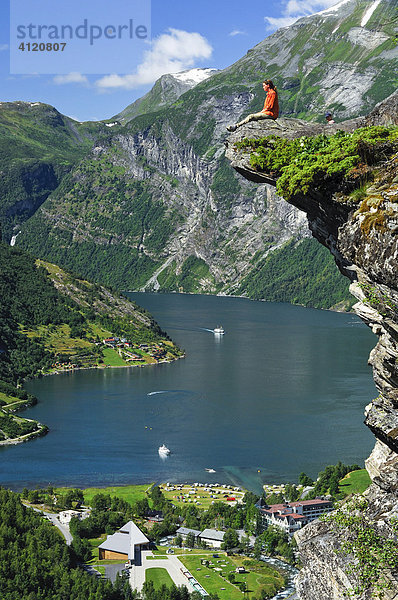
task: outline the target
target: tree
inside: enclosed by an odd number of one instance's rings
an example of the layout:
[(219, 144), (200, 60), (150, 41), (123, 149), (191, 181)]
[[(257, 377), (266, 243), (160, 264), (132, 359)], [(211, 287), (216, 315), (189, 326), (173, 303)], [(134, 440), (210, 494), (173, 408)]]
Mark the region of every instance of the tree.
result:
[(246, 511), (246, 515), (244, 528), (246, 533), (250, 534), (254, 534), (255, 532), (258, 512), (259, 512), (257, 508), (253, 504), (249, 504)]
[(276, 504), (280, 504), (284, 502), (284, 498), (283, 494), (279, 493), (278, 494), (274, 493), (272, 493), (266, 497), (266, 501), (269, 505)]
[(235, 574), (232, 570), (231, 572), (229, 572), (227, 577), (231, 584), (232, 582), (232, 585), (235, 581)]
[(287, 484), (285, 487), (285, 495), (286, 499), (292, 502), (297, 500), (298, 499), (300, 495), (300, 491), (296, 488), (296, 486), (291, 484)]
[(250, 491), (247, 491), (244, 496), (243, 499), (243, 503), (245, 503), (247, 505), (256, 504), (260, 498), (259, 496)]
[(38, 490), (30, 490), (28, 493), (28, 501), (33, 504), (35, 504), (39, 503), (40, 499)]
[(92, 499), (91, 504), (92, 509), (99, 511), (104, 511), (108, 510), (111, 506), (111, 499), (110, 495), (101, 493), (94, 495)]
[(182, 545), (182, 539), (181, 535), (177, 535), (174, 539), (174, 543), (177, 547), (181, 547)]
[(135, 505), (134, 503), (134, 509), (135, 513), (139, 516), (144, 516), (149, 513), (147, 512), (150, 510), (148, 500), (145, 496), (145, 498), (136, 501)]
[(79, 489), (68, 489), (63, 498), (63, 504), (66, 509), (77, 508), (84, 500), (83, 491)]
[(150, 496), (155, 510), (160, 510), (164, 509), (164, 508), (167, 503), (167, 501), (159, 487), (159, 486), (154, 485), (151, 490), (150, 492)]
[(234, 548), (238, 546), (239, 542), (238, 536), (235, 530), (231, 528), (230, 528), (225, 532), (222, 545), (222, 549), (226, 550)]
[(337, 474), (330, 479), (329, 486), (329, 492), (332, 496), (336, 496), (339, 492), (339, 479), (337, 475)]
[(193, 532), (189, 532), (186, 539), (186, 546), (190, 548), (193, 548), (195, 545), (195, 536)]
[(306, 473), (302, 472), (301, 472), (299, 476), (299, 484), (303, 485), (304, 487), (311, 486), (312, 486), (314, 482), (313, 481)]
[(250, 544), (250, 540), (249, 537), (245, 536), (244, 535), (241, 539), (239, 546), (242, 552), (246, 554), (248, 553)]
[[(63, 599), (76, 600), (81, 598), (93, 600), (132, 600), (138, 596), (130, 590), (128, 582), (118, 581), (114, 587), (110, 581), (99, 580), (79, 569), (73, 568), (74, 551), (67, 547), (59, 532), (34, 511), (26, 508), (22, 505), (17, 494), (0, 489), (0, 513), (2, 517), (2, 525), (0, 533), (0, 565), (7, 565), (7, 569), (1, 569), (0, 578), (1, 600), (21, 599), (28, 600), (44, 599), (53, 600)], [(74, 541), (74, 548), (81, 554), (90, 547), (88, 540)]]
[(88, 539), (82, 539), (78, 536), (73, 539), (71, 546), (76, 556), (77, 562), (85, 562), (89, 561), (92, 557), (92, 548)]

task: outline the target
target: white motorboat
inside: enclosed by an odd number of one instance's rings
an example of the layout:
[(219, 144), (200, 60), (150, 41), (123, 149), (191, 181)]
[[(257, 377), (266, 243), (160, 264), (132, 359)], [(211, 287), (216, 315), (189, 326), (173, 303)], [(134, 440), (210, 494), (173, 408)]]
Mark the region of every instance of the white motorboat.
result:
[(169, 456), (170, 452), (170, 448), (169, 450), (163, 443), (163, 445), (159, 447), (158, 452), (161, 457), (165, 457)]
[(225, 332), (222, 326), (218, 326), (213, 330), (214, 334), (216, 334), (223, 335)]
[(205, 468), (205, 472), (206, 471), (209, 473), (215, 473), (216, 471), (212, 468)]

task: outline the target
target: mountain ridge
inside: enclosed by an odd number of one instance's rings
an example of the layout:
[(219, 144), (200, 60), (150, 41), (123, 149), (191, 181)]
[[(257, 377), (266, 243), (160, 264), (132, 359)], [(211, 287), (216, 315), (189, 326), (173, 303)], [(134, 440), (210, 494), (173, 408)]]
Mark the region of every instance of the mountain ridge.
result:
[[(153, 102), (150, 113), (135, 116), (124, 125), (108, 128), (108, 136), (99, 140), (79, 164), (73, 167), (56, 190), (49, 195), (36, 214), (22, 227), (16, 243), (36, 254), (90, 276), (103, 272), (105, 282), (128, 289), (162, 289), (191, 292), (249, 294), (248, 289), (242, 289), (242, 282), (255, 273), (264, 257), (261, 247), (278, 253), (283, 243), (309, 236), (305, 216), (280, 200), (271, 187), (256, 187), (235, 176), (224, 156), (225, 127), (234, 119), (261, 108), (263, 100), (261, 81), (265, 74), (277, 80), (283, 113), (322, 121), (325, 104), (325, 91), (330, 90), (330, 79), (336, 78), (335, 88), (342, 94), (346, 93), (347, 72), (351, 73), (349, 83), (353, 91), (346, 106), (329, 96), (328, 106), (343, 116), (356, 116), (375, 104), (379, 95), (387, 94), (394, 84), (398, 50), (388, 39), (372, 49), (350, 41), (349, 32), (358, 28), (371, 1), (349, 2), (330, 15), (313, 15), (271, 35), (248, 52), (245, 57), (180, 95), (170, 106), (163, 108)], [(382, 0), (366, 25), (379, 27), (384, 36), (390, 35), (388, 28), (377, 25), (389, 15), (397, 2)], [(381, 32), (363, 28), (374, 40), (379, 39)], [(192, 278), (182, 276), (188, 267), (192, 268)], [(336, 55), (336, 36), (341, 36), (341, 44)], [(313, 298), (312, 306), (321, 306), (319, 298)], [(326, 46), (323, 54), (318, 51), (322, 44)], [(330, 261), (330, 273), (336, 273)], [(343, 300), (341, 296), (330, 304)]]

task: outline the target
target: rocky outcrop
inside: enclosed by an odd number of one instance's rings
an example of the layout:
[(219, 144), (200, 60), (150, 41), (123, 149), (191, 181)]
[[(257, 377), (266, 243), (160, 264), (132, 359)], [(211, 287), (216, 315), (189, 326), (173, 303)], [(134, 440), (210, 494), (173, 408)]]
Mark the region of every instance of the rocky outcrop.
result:
[[(340, 190), (310, 190), (306, 195), (298, 193), (289, 201), (307, 213), (310, 228), (317, 239), (331, 251), (341, 272), (351, 279), (351, 292), (358, 300), (353, 309), (379, 338), (369, 358), (379, 396), (367, 406), (365, 423), (376, 436), (376, 446), (365, 464), (373, 482), (365, 494), (367, 503), (365, 517), (384, 539), (396, 539), (391, 523), (398, 515), (398, 280), (397, 276), (398, 254), (398, 154), (391, 154), (373, 166), (372, 183), (366, 188), (366, 195), (357, 206)], [(356, 575), (349, 568), (354, 558), (338, 552), (350, 533), (327, 522), (316, 522), (304, 528), (297, 535), (303, 567), (298, 578), (297, 589), (302, 600), (342, 600), (357, 584)], [(319, 126), (306, 124), (294, 119), (278, 121), (280, 130), (265, 121), (250, 124), (237, 130), (228, 141), (227, 156), (236, 170), (250, 180), (272, 182), (272, 173), (256, 173), (250, 165), (250, 152), (235, 149), (235, 142), (245, 137), (263, 137), (270, 134), (291, 138), (320, 132)], [(397, 124), (397, 112), (398, 92), (376, 107), (369, 116), (337, 125), (347, 131), (366, 125)], [(390, 580), (390, 587), (382, 597), (388, 600), (398, 598), (398, 575), (395, 569), (385, 573)], [(374, 590), (370, 588), (355, 597), (367, 600), (377, 597)]]

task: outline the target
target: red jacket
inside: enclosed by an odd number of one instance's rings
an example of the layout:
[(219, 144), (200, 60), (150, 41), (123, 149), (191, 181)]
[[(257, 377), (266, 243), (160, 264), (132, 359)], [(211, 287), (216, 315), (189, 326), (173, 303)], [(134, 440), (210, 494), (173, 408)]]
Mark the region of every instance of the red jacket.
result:
[(268, 115), (272, 116), (274, 119), (278, 119), (279, 111), (278, 96), (276, 90), (269, 89), (267, 93), (262, 113), (263, 111)]

